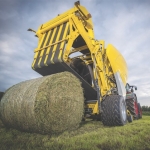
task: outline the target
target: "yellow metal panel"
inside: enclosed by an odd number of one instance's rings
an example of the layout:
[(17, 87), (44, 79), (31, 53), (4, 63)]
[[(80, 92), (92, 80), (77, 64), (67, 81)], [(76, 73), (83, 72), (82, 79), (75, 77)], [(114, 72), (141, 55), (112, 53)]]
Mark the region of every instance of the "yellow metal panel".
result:
[[(44, 63), (47, 67), (46, 61), (47, 63), (48, 55), (50, 53), (50, 49), (52, 47), (49, 47), (48, 49), (47, 47), (46, 57), (44, 61)], [(53, 34), (50, 40), (50, 43), (48, 44), (52, 44), (53, 39), (56, 32), (56, 28), (54, 28)]]
[(42, 34), (42, 38), (40, 40), (39, 38), (40, 41), (40, 45), (39, 43), (38, 48), (42, 48), (41, 47), (45, 34)]
[(98, 100), (94, 106), (93, 113), (94, 114), (99, 114), (98, 104)]
[[(35, 52), (34, 56), (34, 60), (32, 64), (32, 68), (34, 68), (34, 67), (36, 60), (37, 57), (39, 52)], [(42, 34), (42, 38), (41, 39), (39, 38), (40, 41), (38, 45), (38, 48), (40, 48), (42, 44), (44, 37), (45, 34)], [(35, 48), (35, 50), (36, 50), (36, 49)]]
[(110, 62), (111, 66), (115, 75), (116, 72), (120, 72), (121, 77), (124, 84), (125, 86), (127, 82), (127, 77), (128, 73), (126, 61), (125, 60), (121, 54), (113, 45), (109, 44), (108, 45), (106, 51), (106, 53)]
[(34, 56), (34, 60), (32, 64), (32, 67), (34, 70), (34, 66), (39, 52), (36, 52)]
[[(67, 42), (65, 41), (63, 42), (61, 42), (60, 48), (60, 52), (58, 57), (59, 61), (63, 61), (61, 60), (62, 52), (63, 48), (65, 43)], [(67, 22), (66, 26), (62, 39), (66, 38), (67, 30), (68, 32), (69, 23)]]
[(32, 67), (34, 70), (34, 64), (35, 66), (36, 59), (38, 55), (38, 52), (34, 54), (34, 59), (32, 63)]
[(40, 39), (39, 37), (38, 46), (39, 47), (35, 48), (34, 53), (36, 53), (38, 48), (39, 49), (40, 49), (44, 39), (45, 34), (40, 34), (42, 35)]
[[(59, 25), (62, 24), (62, 23), (67, 21), (69, 19), (70, 15), (76, 13), (74, 12), (78, 11), (83, 15), (88, 16), (89, 12), (87, 10), (84, 6), (79, 5), (77, 6), (76, 4), (76, 6), (65, 12), (61, 14), (49, 21), (43, 24), (42, 26), (38, 31), (42, 33), (48, 30), (53, 29), (51, 28)], [(92, 21), (89, 17), (87, 21), (93, 26), (93, 25)]]
[[(59, 40), (60, 35), (62, 31), (63, 23), (62, 26), (61, 24), (57, 35), (55, 43), (56, 42)], [(53, 60), (57, 46), (59, 44), (55, 44), (53, 48), (53, 53), (51, 59), (51, 63), (54, 63)]]
[[(46, 45), (51, 32), (51, 30), (49, 31), (44, 43), (43, 47), (47, 46)], [(44, 51), (46, 50), (44, 48), (41, 52), (40, 57), (40, 61), (39, 59), (38, 65), (40, 68), (40, 65)], [(45, 34), (46, 34), (46, 33), (45, 32)], [(43, 37), (44, 37), (44, 36), (43, 35)]]
[(43, 49), (40, 54), (40, 58), (38, 64), (39, 69), (40, 67), (40, 65), (44, 51)]
[(34, 52), (37, 52), (50, 47), (57, 44), (67, 40), (67, 38), (62, 40), (61, 40), (54, 43), (48, 45), (44, 47), (39, 49), (35, 49)]
[(36, 59), (38, 55), (38, 52), (36, 52), (34, 56), (34, 59)]
[[(48, 26), (48, 27), (43, 29), (38, 32), (42, 33), (44, 33), (49, 30), (50, 30), (55, 27), (61, 25), (59, 24), (63, 24), (63, 23), (68, 21), (69, 18), (68, 17), (66, 18), (62, 19), (64, 20), (60, 20), (60, 21), (55, 23), (50, 26)], [(39, 33), (38, 33), (38, 34), (39, 34)]]
[(86, 104), (87, 109), (88, 108), (91, 108), (93, 111), (92, 115), (93, 114), (99, 114), (98, 104), (98, 100), (96, 103), (92, 103)]
[[(43, 24), (42, 29), (46, 28), (52, 25), (57, 22), (58, 22), (62, 23), (61, 19), (62, 20), (71, 14), (75, 12), (75, 8), (71, 8), (71, 9), (67, 11), (62, 14), (61, 14), (49, 21)], [(64, 22), (64, 21), (63, 20), (63, 22)]]
[(35, 66), (36, 59), (34, 59), (32, 65), (33, 70), (34, 68), (34, 64)]

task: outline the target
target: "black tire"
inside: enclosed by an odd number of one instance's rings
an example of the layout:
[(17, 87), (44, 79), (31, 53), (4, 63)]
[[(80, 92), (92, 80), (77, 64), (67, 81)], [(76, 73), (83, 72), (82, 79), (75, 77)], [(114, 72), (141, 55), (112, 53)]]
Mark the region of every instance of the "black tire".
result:
[(133, 118), (132, 115), (128, 115), (127, 118), (127, 119), (129, 123), (133, 122)]
[(127, 108), (130, 112), (132, 115), (134, 119), (138, 119), (138, 113), (136, 112), (135, 103), (136, 102), (137, 102), (136, 96), (134, 96), (134, 97), (130, 99), (126, 99), (126, 104)]
[(107, 126), (122, 126), (126, 124), (127, 122), (127, 118), (126, 105), (123, 97), (119, 95), (109, 95), (111, 96), (107, 96), (102, 102), (102, 113), (101, 120), (102, 118), (102, 123)]
[(138, 103), (138, 117), (139, 119), (142, 118), (142, 109), (140, 103)]

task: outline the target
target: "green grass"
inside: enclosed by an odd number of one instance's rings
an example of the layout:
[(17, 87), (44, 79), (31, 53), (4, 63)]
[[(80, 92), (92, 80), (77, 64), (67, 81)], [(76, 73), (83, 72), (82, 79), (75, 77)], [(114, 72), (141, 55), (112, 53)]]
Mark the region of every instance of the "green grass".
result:
[(93, 121), (89, 120), (81, 124), (80, 128), (74, 131), (68, 132), (64, 132), (64, 133), (57, 136), (43, 135), (32, 133), (34, 134), (22, 132), (13, 129), (9, 129), (5, 128), (1, 121), (0, 124), (0, 150), (35, 150), (89, 150), (124, 150), (150, 150), (150, 116), (148, 116), (144, 115), (142, 119), (138, 120), (137, 120), (122, 127), (104, 127), (101, 122)]

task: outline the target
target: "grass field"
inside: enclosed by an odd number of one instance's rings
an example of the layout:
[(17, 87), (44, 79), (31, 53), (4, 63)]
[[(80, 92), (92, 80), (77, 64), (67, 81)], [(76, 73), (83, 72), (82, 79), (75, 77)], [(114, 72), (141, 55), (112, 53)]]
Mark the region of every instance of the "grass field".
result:
[(18, 131), (13, 129), (6, 129), (0, 120), (0, 150), (35, 150), (118, 150), (150, 150), (150, 115), (144, 115), (142, 119), (138, 120), (136, 120), (132, 123), (129, 123), (123, 127), (104, 127), (101, 122), (91, 121), (90, 120), (82, 123), (80, 127), (77, 130), (69, 132), (64, 132), (63, 134), (55, 136), (35, 134), (27, 133)]
[(144, 115), (149, 116), (150, 116), (150, 111), (145, 111), (141, 113)]

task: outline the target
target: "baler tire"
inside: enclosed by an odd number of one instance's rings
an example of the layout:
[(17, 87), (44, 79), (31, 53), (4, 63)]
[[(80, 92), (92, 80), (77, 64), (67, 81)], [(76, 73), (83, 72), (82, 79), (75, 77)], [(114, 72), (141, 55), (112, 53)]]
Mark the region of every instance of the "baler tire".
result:
[(138, 118), (141, 119), (142, 117), (142, 111), (140, 103), (138, 103)]
[(101, 106), (102, 106), (102, 115), (101, 117), (103, 125), (108, 126), (122, 126), (126, 124), (127, 122), (127, 118), (126, 105), (123, 97), (119, 95), (109, 95), (111, 96), (107, 96), (104, 101), (103, 99)]

